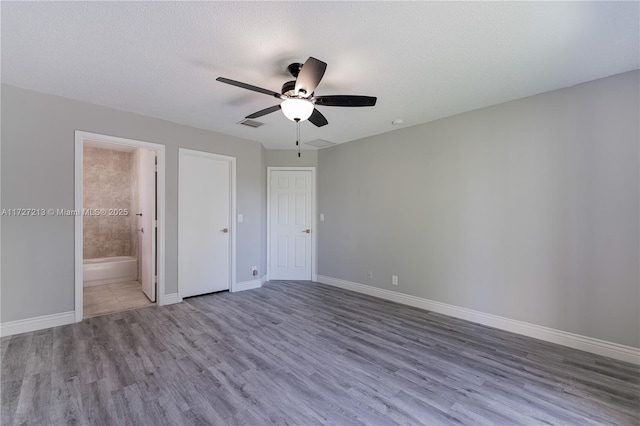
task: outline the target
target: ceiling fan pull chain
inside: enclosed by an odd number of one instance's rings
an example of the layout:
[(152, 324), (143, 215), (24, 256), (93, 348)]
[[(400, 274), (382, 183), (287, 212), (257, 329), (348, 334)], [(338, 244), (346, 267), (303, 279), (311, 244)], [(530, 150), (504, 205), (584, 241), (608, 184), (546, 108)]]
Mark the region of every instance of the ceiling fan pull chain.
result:
[(301, 156), (300, 149), (301, 149), (300, 144), (300, 122), (298, 122), (297, 125), (297, 138), (298, 154), (298, 158), (302, 157)]
[(298, 118), (296, 121), (296, 144), (298, 147), (298, 155), (299, 159), (301, 157), (300, 148), (300, 121)]

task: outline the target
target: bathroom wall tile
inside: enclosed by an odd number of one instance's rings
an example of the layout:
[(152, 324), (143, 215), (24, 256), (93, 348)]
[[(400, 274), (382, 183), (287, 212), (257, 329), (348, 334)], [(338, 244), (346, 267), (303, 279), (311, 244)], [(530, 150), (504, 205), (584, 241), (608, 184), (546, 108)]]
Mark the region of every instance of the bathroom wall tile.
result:
[[(91, 147), (84, 147), (83, 200), (84, 207), (88, 209), (130, 209), (132, 205), (132, 192), (134, 153), (115, 151)], [(131, 215), (125, 216), (84, 216), (84, 258), (122, 256), (131, 255), (132, 251), (133, 241), (138, 236), (132, 234), (132, 220)]]

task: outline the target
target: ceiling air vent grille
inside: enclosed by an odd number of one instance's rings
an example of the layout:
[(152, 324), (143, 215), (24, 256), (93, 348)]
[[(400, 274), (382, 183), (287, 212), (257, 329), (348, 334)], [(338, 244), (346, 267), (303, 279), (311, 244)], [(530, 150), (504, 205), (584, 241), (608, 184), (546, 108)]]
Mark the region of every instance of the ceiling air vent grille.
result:
[(265, 123), (260, 122), (255, 120), (247, 119), (241, 120), (238, 124), (253, 128), (257, 128), (265, 124)]
[(320, 148), (322, 148), (330, 146), (335, 145), (335, 143), (325, 140), (321, 139), (318, 139), (307, 142), (305, 142), (305, 144)]

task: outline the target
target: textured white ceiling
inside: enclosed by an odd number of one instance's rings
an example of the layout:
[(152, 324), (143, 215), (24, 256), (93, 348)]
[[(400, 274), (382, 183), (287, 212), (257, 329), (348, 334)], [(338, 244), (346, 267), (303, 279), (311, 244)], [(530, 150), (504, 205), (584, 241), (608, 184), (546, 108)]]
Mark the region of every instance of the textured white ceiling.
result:
[(267, 124), (257, 129), (236, 125), (245, 115), (278, 103), (273, 98), (215, 82), (219, 75), (278, 91), (287, 78), (286, 65), (313, 56), (329, 64), (316, 94), (356, 94), (378, 96), (378, 105), (372, 108), (345, 108), (319, 107), (330, 123), (319, 129), (307, 122), (302, 125), (302, 140), (323, 139), (340, 143), (396, 129), (390, 121), (401, 117), (407, 126), (639, 68), (640, 23), (639, 2), (331, 2), (99, 2), (1, 2), (2, 82), (9, 84), (164, 119), (262, 142), (266, 148), (294, 148), (295, 125), (278, 112), (258, 119)]

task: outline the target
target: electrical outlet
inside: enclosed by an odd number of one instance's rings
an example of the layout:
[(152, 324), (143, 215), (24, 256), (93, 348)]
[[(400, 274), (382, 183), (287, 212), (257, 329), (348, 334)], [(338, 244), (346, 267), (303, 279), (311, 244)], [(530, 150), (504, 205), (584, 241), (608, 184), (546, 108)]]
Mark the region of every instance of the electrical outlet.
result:
[(253, 276), (257, 276), (258, 274), (257, 266), (252, 266), (252, 274)]
[(396, 285), (397, 287), (398, 283), (398, 276), (394, 275), (392, 277), (392, 285)]
[(367, 273), (368, 279), (372, 280), (373, 278), (373, 273), (372, 271), (368, 271), (368, 275)]

